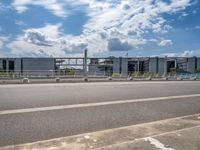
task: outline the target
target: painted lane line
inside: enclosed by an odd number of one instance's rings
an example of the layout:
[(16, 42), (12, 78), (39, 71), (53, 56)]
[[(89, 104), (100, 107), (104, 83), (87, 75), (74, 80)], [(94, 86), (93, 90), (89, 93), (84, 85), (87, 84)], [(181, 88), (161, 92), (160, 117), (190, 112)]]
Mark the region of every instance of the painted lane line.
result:
[(146, 98), (137, 99), (127, 100), (122, 100), (114, 101), (104, 102), (94, 103), (76, 104), (68, 105), (56, 106), (44, 107), (32, 108), (20, 109), (6, 110), (0, 111), (0, 115), (12, 114), (27, 113), (34, 112), (47, 111), (58, 110), (67, 109), (78, 108), (91, 107), (100, 106), (113, 105), (120, 104), (133, 103), (140, 102), (157, 101), (167, 100), (180, 99), (185, 98), (200, 97), (200, 94), (191, 94), (193, 95), (188, 95), (170, 96), (164, 97)]

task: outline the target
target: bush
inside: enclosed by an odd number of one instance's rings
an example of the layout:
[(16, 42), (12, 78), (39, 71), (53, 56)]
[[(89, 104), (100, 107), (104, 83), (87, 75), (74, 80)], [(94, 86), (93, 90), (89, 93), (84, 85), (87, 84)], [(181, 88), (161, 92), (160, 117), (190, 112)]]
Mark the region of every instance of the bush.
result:
[(140, 72), (135, 72), (130, 76), (134, 77), (138, 77), (142, 76), (142, 73)]
[(112, 77), (120, 77), (120, 74), (118, 73), (114, 73), (113, 72)]
[(0, 77), (2, 77), (6, 76), (6, 72), (1, 68), (0, 69)]
[(75, 75), (75, 70), (73, 69), (68, 69), (68, 67), (65, 71), (65, 75)]
[(195, 70), (195, 73), (200, 73), (200, 68), (199, 68)]

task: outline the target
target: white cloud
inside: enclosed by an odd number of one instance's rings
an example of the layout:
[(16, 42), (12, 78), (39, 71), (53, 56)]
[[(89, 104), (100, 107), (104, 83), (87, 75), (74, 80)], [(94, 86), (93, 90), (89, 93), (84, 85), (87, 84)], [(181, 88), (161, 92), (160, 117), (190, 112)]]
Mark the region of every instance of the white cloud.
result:
[(2, 46), (6, 45), (4, 44), (9, 41), (9, 37), (6, 37), (0, 36), (0, 49), (4, 47)]
[[(30, 52), (31, 50), (35, 51), (40, 50), (39, 54), (56, 55), (54, 56), (65, 55), (73, 53), (81, 53), (83, 49), (87, 47), (90, 53), (102, 52), (115, 49), (112, 43), (118, 44), (118, 49), (121, 50), (134, 49), (134, 47), (142, 46), (152, 39), (156, 39), (156, 37), (151, 37), (151, 39), (147, 39), (145, 35), (153, 33), (161, 35), (171, 30), (172, 27), (168, 25), (168, 21), (163, 18), (163, 13), (174, 13), (185, 10), (186, 7), (190, 5), (191, 0), (172, 0), (168, 2), (149, 0), (140, 1), (142, 0), (101, 0), (103, 1), (95, 0), (62, 0), (64, 1), (56, 0), (14, 0), (13, 6), (20, 12), (25, 12), (29, 5), (39, 5), (53, 12), (55, 15), (63, 17), (67, 16), (69, 12), (64, 6), (69, 5), (76, 9), (81, 9), (86, 11), (86, 15), (90, 17), (88, 21), (83, 27), (83, 33), (79, 36), (66, 35), (61, 32), (62, 25), (47, 25), (43, 28), (35, 29), (29, 29), (24, 31), (24, 35), (20, 35), (14, 42), (10, 43), (9, 47), (14, 49), (13, 52), (17, 54), (22, 48), (23, 53), (27, 55), (26, 51)], [(162, 46), (172, 45), (174, 43), (169, 39), (160, 41), (159, 45)]]
[(3, 41), (0, 40), (0, 50), (2, 48), (4, 44)]
[(23, 26), (28, 25), (26, 23), (20, 20), (16, 20), (15, 23), (17, 25)]
[(32, 29), (28, 29), (23, 32), (25, 32), (24, 36), (24, 40), (30, 43), (43, 46), (51, 46), (51, 45), (55, 44), (54, 38), (55, 39), (59, 38), (59, 37), (61, 33), (59, 31), (60, 26), (61, 28), (61, 24), (53, 25), (47, 24), (46, 26), (42, 28)]
[(0, 2), (0, 15), (3, 11), (4, 12), (8, 10), (11, 9), (11, 6), (5, 5), (4, 4)]
[(161, 40), (160, 43), (157, 44), (160, 46), (169, 46), (173, 44), (172, 40), (166, 39), (165, 40)]
[(166, 56), (169, 57), (176, 57), (177, 55), (177, 53), (164, 53), (160, 55), (164, 57)]
[(70, 55), (75, 53), (80, 54), (82, 54), (82, 51), (87, 47), (87, 43), (81, 38), (78, 35), (77, 37), (66, 35), (62, 35), (59, 30), (62, 24), (52, 25), (49, 24), (42, 28), (34, 28), (26, 30), (25, 30), (23, 35), (18, 36), (18, 37), (15, 41), (8, 44), (7, 47), (11, 49), (11, 53), (14, 55), (19, 56), (38, 56), (42, 57), (49, 56), (63, 56)]
[(196, 25), (198, 26), (195, 26), (195, 29), (200, 29), (200, 25)]
[(14, 2), (12, 4), (17, 11), (17, 12), (21, 13), (25, 12), (28, 8), (28, 5), (36, 5), (41, 6), (48, 10), (49, 10), (55, 15), (61, 17), (66, 17), (68, 14), (69, 13), (65, 10), (64, 5), (61, 1), (57, 0), (14, 0)]
[(184, 51), (181, 55), (183, 57), (189, 57), (194, 56), (194, 51), (192, 50), (188, 50)]
[[(153, 3), (153, 0), (149, 0), (143, 1), (138, 0), (130, 1), (126, 0), (118, 1), (118, 3), (114, 3), (114, 1), (103, 1), (100, 10), (95, 7), (89, 7), (88, 14), (91, 18), (84, 26), (84, 31), (83, 31), (85, 35), (89, 35), (95, 33), (104, 33), (105, 38), (108, 46), (110, 39), (118, 39), (124, 43), (129, 43), (131, 47), (135, 47), (146, 44), (147, 39), (144, 38), (146, 34), (150, 31), (157, 33), (165, 33), (172, 28), (172, 27), (167, 24), (167, 20), (165, 20), (162, 16), (163, 13), (174, 13), (178, 11), (183, 10), (189, 5), (189, 0), (172, 1), (171, 3), (167, 3), (160, 1)], [(160, 43), (162, 45), (172, 45), (172, 40), (168, 40)], [(107, 46), (107, 51), (109, 48)], [(99, 37), (95, 38), (96, 39)]]
[(197, 50), (186, 50), (182, 52), (172, 53), (165, 53), (161, 54), (161, 56), (176, 57), (187, 57), (200, 56), (200, 49), (195, 49)]

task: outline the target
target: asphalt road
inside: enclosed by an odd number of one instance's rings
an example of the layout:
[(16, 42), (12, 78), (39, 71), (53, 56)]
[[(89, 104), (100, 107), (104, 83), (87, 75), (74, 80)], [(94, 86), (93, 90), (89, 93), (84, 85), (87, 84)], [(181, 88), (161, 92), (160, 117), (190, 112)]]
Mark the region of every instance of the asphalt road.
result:
[[(18, 85), (0, 85), (0, 147), (3, 146), (38, 141), (89, 132), (113, 128), (130, 125), (148, 122), (192, 114), (200, 113), (200, 96), (162, 99), (146, 101), (145, 98), (153, 98), (173, 96), (182, 96), (187, 95), (200, 94), (200, 81), (179, 81), (177, 82), (171, 81), (169, 82), (130, 82), (94, 83), (42, 84)], [(87, 104), (84, 107), (70, 108), (51, 110), (52, 107), (57, 106), (76, 105), (78, 104)], [(23, 111), (24, 109), (29, 110), (29, 108), (36, 109), (39, 107), (49, 107), (50, 110), (30, 112)], [(133, 100), (132, 102), (126, 103), (98, 105), (101, 102), (110, 102), (127, 101), (129, 100)], [(8, 112), (15, 110), (22, 110), (22, 113), (5, 114), (1, 114), (4, 111)], [(87, 106), (88, 103), (96, 103), (96, 106)]]

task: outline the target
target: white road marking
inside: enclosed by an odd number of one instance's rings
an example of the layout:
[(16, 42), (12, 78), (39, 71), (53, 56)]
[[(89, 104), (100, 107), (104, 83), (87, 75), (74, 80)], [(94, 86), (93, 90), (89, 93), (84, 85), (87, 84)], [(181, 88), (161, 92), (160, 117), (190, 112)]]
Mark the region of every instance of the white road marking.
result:
[(149, 141), (151, 145), (153, 145), (157, 148), (161, 150), (174, 150), (174, 149), (167, 147), (162, 143), (156, 139), (151, 137), (148, 137), (143, 140), (148, 141)]
[[(171, 131), (158, 134), (155, 134), (151, 136), (139, 138), (132, 141), (140, 141), (142, 140), (147, 141), (147, 139), (152, 138), (150, 139), (154, 139), (154, 138), (162, 136), (171, 134), (176, 133), (182, 132), (197, 128), (200, 128), (200, 125), (196, 126), (194, 126), (186, 128), (175, 130)], [(112, 144), (108, 146), (104, 146), (96, 149), (94, 150), (102, 150), (103, 148), (112, 147), (118, 145), (127, 144), (131, 142), (131, 140), (130, 142), (129, 140), (124, 142)], [(177, 118), (165, 119), (167, 120), (180, 119), (185, 117), (194, 116), (192, 115), (188, 115), (190, 116), (175, 117)], [(141, 125), (144, 124), (142, 125), (147, 124), (154, 124), (154, 122), (150, 122), (152, 123), (144, 123), (136, 125), (132, 125), (135, 126)], [(109, 129), (110, 131), (119, 129), (123, 128), (127, 128), (125, 127), (119, 127), (121, 128)], [(159, 121), (155, 121), (155, 123), (157, 122), (161, 122)], [(169, 149), (164, 149), (167, 150), (171, 150)], [(56, 140), (58, 139), (53, 139)], [(163, 119), (162, 121), (164, 121)], [(101, 132), (100, 130), (99, 132)], [(162, 150), (161, 148), (160, 150)]]
[(170, 100), (186, 98), (200, 97), (200, 94), (191, 94), (193, 95), (188, 95), (170, 96), (164, 97), (146, 98), (136, 99), (126, 100), (110, 101), (106, 102), (92, 103), (78, 104), (66, 105), (56, 106), (44, 107), (32, 108), (20, 109), (6, 110), (0, 111), (0, 115), (12, 114), (27, 113), (34, 112), (47, 111), (58, 110), (67, 109), (78, 108), (91, 107), (100, 106), (113, 105), (120, 104), (133, 103), (140, 102), (155, 101)]

